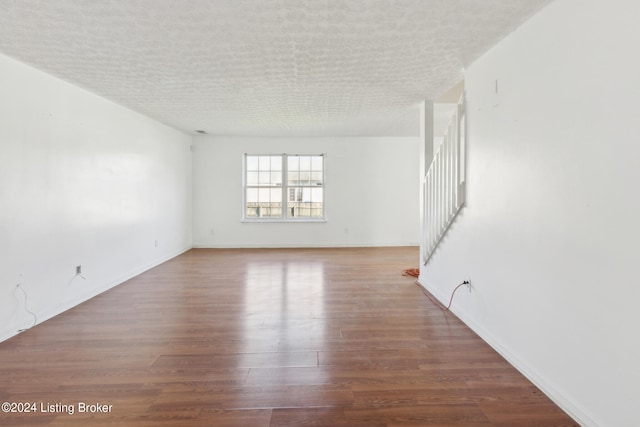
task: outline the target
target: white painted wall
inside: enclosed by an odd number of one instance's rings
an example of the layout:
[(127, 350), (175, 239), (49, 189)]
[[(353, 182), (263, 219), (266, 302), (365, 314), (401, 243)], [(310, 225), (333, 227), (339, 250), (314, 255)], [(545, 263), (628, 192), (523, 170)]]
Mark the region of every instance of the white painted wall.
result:
[[(202, 136), (195, 138), (194, 166), (194, 247), (293, 247), (419, 245), (419, 202), (415, 184), (419, 179), (420, 138), (271, 138)], [(242, 223), (242, 165), (244, 153), (257, 153), (325, 154), (325, 201), (327, 222), (321, 223)]]
[(468, 203), (419, 280), (443, 301), (447, 301), (454, 286), (469, 276), (474, 290), (457, 292), (453, 310), (585, 426), (638, 426), (640, 417), (636, 407), (640, 380), (640, 341), (637, 327), (640, 323), (638, 274), (640, 231), (640, 199), (637, 187), (640, 182), (640, 107), (640, 57), (636, 54), (640, 41), (640, 3), (632, 0), (599, 1), (556, 0), (469, 67), (466, 75), (468, 142)]
[[(43, 321), (189, 248), (191, 241), (191, 137), (4, 56), (0, 56), (0, 339), (14, 335), (19, 329), (31, 326), (33, 319), (24, 309), (24, 296), (17, 287), (18, 282), (28, 294), (28, 308)], [(76, 265), (81, 265), (86, 280), (74, 278)]]

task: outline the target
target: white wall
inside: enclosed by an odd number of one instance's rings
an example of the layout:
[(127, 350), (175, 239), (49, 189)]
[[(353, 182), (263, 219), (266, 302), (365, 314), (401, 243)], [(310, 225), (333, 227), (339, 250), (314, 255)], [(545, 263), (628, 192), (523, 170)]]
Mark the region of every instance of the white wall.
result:
[[(191, 155), (189, 149), (191, 137), (4, 56), (0, 58), (0, 341), (31, 325), (34, 319), (24, 309), (24, 296), (17, 287), (18, 282), (28, 294), (28, 307), (42, 321), (189, 248), (191, 240)], [(86, 280), (74, 278), (76, 265), (81, 265)]]
[[(419, 179), (419, 138), (264, 138), (242, 137), (202, 137), (195, 138), (194, 167), (194, 247), (280, 247), (417, 245), (419, 241), (418, 195), (415, 184)], [(242, 165), (244, 153), (266, 154), (270, 153), (325, 154), (325, 191), (326, 223), (242, 223)]]
[(640, 426), (640, 415), (636, 408), (640, 378), (640, 341), (637, 327), (640, 323), (638, 269), (640, 262), (640, 199), (637, 187), (640, 182), (640, 103), (640, 56), (636, 54), (640, 41), (640, 3), (633, 0), (600, 1), (556, 0), (466, 69), (468, 144), (468, 203), (419, 280), (445, 302), (455, 285), (470, 276), (473, 292), (457, 292), (453, 310), (585, 426)]

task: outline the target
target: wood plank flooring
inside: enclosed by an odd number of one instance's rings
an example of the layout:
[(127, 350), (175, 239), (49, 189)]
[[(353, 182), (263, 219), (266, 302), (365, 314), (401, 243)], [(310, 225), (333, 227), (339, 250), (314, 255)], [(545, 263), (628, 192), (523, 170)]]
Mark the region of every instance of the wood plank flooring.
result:
[[(0, 402), (36, 402), (35, 413), (0, 413), (0, 425), (103, 426), (328, 426), (332, 427), (451, 426), (564, 426), (577, 425), (536, 388), (455, 317), (438, 309), (401, 270), (417, 266), (418, 248), (349, 248), (341, 249), (215, 250), (195, 249), (153, 269), (61, 315), (0, 344)], [(79, 412), (80, 403), (113, 405), (108, 413)], [(56, 412), (56, 404), (66, 405), (67, 411)], [(55, 409), (43, 413), (40, 404)]]

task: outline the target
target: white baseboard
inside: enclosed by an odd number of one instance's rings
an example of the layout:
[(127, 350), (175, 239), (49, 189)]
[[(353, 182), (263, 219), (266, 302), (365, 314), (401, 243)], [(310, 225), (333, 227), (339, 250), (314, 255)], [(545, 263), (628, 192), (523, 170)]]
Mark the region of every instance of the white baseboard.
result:
[[(478, 335), (483, 340), (489, 345), (538, 388), (557, 405), (583, 427), (597, 427), (601, 425), (595, 421), (591, 415), (585, 410), (566, 397), (566, 393), (560, 392), (557, 387), (541, 375), (532, 367), (524, 362), (487, 330), (454, 306), (449, 310)], [(420, 277), (417, 282), (441, 302), (445, 307), (448, 303), (448, 296), (441, 293), (438, 289), (424, 284)]]
[[(42, 313), (38, 313), (38, 322), (34, 327), (66, 311), (91, 299), (98, 295), (139, 275), (177, 256), (182, 254), (191, 249), (191, 247), (186, 247), (174, 253), (157, 259), (152, 262), (131, 270), (115, 279), (106, 282), (100, 286), (96, 287), (85, 293), (80, 294), (49, 309)], [(5, 330), (0, 333), (0, 342), (4, 341), (22, 332), (11, 330)]]
[(314, 243), (306, 244), (241, 244), (221, 244), (199, 243), (193, 245), (193, 248), (208, 249), (254, 249), (263, 248), (267, 249), (290, 248), (347, 248), (354, 247), (354, 248), (363, 247), (418, 247), (420, 243), (414, 242), (408, 243), (392, 243), (346, 244), (318, 244)]

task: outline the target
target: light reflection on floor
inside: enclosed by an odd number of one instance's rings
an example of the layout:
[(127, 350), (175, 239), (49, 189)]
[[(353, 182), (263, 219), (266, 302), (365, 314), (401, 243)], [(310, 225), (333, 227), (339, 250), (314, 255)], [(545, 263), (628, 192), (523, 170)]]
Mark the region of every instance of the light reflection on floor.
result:
[[(245, 284), (244, 340), (246, 353), (251, 353), (255, 351), (256, 342), (264, 342), (277, 343), (277, 349), (310, 350), (303, 343), (323, 342), (325, 330), (324, 321), (319, 318), (324, 311), (324, 295), (325, 277), (323, 263), (313, 261), (286, 261), (248, 263)], [(286, 351), (279, 353), (280, 357), (297, 357), (301, 355)], [(300, 366), (308, 366), (308, 358), (302, 358), (306, 361)]]

